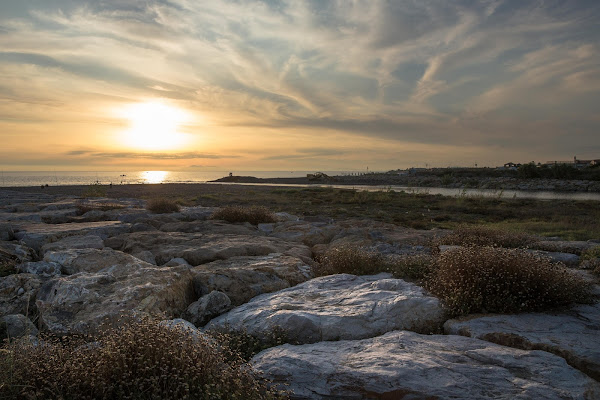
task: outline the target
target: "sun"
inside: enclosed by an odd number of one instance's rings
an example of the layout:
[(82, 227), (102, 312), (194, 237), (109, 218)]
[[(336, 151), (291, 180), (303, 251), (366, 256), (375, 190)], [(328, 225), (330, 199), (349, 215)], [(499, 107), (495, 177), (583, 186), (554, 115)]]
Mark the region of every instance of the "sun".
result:
[(188, 114), (179, 108), (169, 105), (162, 101), (156, 100), (131, 105), (121, 110), (120, 114), (129, 121), (129, 128), (122, 133), (122, 139), (125, 145), (136, 149), (157, 151), (178, 149), (184, 146), (187, 142), (185, 133), (179, 132), (180, 126), (189, 120)]

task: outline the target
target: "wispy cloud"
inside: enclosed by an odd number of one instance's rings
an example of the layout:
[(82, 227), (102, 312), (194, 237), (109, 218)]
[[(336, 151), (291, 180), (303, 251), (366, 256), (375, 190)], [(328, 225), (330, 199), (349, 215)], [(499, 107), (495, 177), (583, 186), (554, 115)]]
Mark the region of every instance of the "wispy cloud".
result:
[[(396, 146), (463, 143), (475, 146), (501, 145), (506, 154), (543, 135), (547, 154), (573, 150), (562, 146), (564, 135), (575, 135), (583, 140), (599, 129), (591, 104), (600, 102), (599, 2), (425, 1), (392, 2), (381, 0), (359, 0), (354, 2), (217, 0), (205, 3), (191, 0), (73, 2), (60, 0), (24, 11), (24, 5), (0, 18), (0, 120), (25, 133), (24, 124), (59, 123), (58, 130), (75, 121), (94, 125), (123, 123), (100, 114), (98, 104), (125, 103), (156, 97), (166, 98), (204, 116), (209, 126), (189, 128), (200, 137), (210, 129), (232, 135), (231, 146), (238, 142), (237, 128), (267, 128), (281, 131), (318, 130), (347, 136), (347, 145), (360, 136), (396, 142)], [(146, 158), (151, 159), (232, 158), (213, 152), (192, 151), (176, 155), (102, 151), (84, 154), (98, 158)], [(328, 155), (297, 150), (285, 152), (289, 159), (303, 160)], [(331, 138), (323, 144), (335, 155), (348, 156), (343, 146), (333, 147)], [(587, 127), (572, 131), (554, 128), (559, 123)], [(265, 153), (260, 158), (265, 161), (282, 160), (281, 154)], [(490, 156), (498, 154), (498, 148), (488, 147)], [(231, 147), (220, 150), (232, 154)], [(248, 141), (259, 140), (258, 133)], [(86, 147), (80, 141), (72, 146)]]
[(212, 159), (235, 158), (240, 157), (236, 155), (211, 154), (190, 152), (180, 153), (141, 152), (107, 152), (83, 150), (74, 150), (66, 153), (66, 156), (99, 158), (114, 159), (141, 159), (164, 160), (178, 160), (201, 159)]

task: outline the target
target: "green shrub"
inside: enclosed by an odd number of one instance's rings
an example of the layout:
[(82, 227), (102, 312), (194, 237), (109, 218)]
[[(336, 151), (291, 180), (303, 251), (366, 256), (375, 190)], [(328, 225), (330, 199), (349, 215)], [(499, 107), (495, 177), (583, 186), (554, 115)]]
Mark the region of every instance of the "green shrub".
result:
[(46, 339), (38, 345), (22, 342), (13, 342), (0, 352), (0, 397), (12, 399), (30, 398), (93, 399), (263, 399), (281, 398), (278, 394), (267, 389), (266, 384), (253, 375), (250, 368), (238, 359), (227, 362), (215, 343), (201, 335), (193, 336), (181, 329), (168, 327), (150, 319), (134, 322), (125, 322), (121, 326), (101, 331), (87, 342), (83, 340), (54, 340)]
[(590, 284), (568, 270), (561, 264), (552, 263), (550, 259), (540, 257), (524, 250), (471, 246), (448, 251), (441, 254), (437, 261), (436, 271), (431, 276), (426, 286), (434, 294), (439, 297), (450, 312), (455, 315), (475, 313), (506, 313), (536, 311), (564, 305), (575, 302), (586, 302), (590, 295)]
[(511, 248), (525, 248), (536, 242), (536, 238), (528, 234), (508, 231), (479, 226), (469, 226), (463, 225), (455, 229), (452, 233), (437, 240), (435, 244), (442, 245), (477, 246), (489, 246)]
[(424, 255), (398, 256), (390, 257), (363, 247), (347, 245), (338, 247), (330, 248), (324, 255), (320, 257), (317, 264), (312, 267), (315, 276), (321, 276), (344, 273), (356, 275), (368, 275), (386, 272), (391, 273), (395, 278), (422, 279), (430, 273), (433, 267), (433, 257)]
[(156, 198), (147, 201), (146, 209), (153, 213), (158, 214), (171, 213), (180, 211), (180, 206), (174, 201), (169, 199), (163, 198)]
[(211, 215), (211, 219), (223, 220), (232, 223), (248, 222), (255, 225), (262, 223), (267, 223), (276, 222), (277, 220), (274, 214), (268, 209), (262, 206), (252, 206), (248, 207), (236, 206), (227, 206), (216, 211)]

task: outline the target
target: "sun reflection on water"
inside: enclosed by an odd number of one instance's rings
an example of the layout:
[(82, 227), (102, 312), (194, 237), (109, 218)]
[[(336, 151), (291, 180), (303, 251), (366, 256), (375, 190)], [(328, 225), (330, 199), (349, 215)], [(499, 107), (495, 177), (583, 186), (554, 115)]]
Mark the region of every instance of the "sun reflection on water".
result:
[(142, 176), (144, 183), (155, 184), (156, 184), (164, 182), (168, 174), (168, 171), (143, 171)]

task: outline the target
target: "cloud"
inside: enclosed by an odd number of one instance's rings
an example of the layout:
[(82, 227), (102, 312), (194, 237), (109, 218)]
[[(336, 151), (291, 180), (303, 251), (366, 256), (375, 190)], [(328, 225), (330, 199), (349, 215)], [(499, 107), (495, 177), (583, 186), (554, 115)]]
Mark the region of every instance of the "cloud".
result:
[(99, 158), (112, 159), (140, 159), (163, 160), (178, 160), (201, 159), (212, 159), (235, 158), (240, 157), (236, 155), (222, 155), (203, 153), (188, 152), (182, 153), (163, 153), (157, 152), (153, 153), (133, 152), (108, 152), (85, 150), (74, 150), (64, 153), (68, 156)]
[[(81, 105), (91, 98), (124, 103), (152, 97), (166, 97), (205, 116), (212, 126), (234, 132), (239, 127), (266, 127), (280, 130), (309, 129), (346, 134), (349, 143), (359, 137), (427, 144), (464, 142), (469, 144), (518, 146), (523, 137), (542, 135), (557, 150), (566, 131), (539, 122), (543, 120), (567, 124), (585, 121), (577, 136), (584, 139), (599, 128), (590, 105), (600, 101), (600, 59), (598, 55), (600, 2), (410, 1), (359, 0), (350, 2), (294, 1), (210, 1), (175, 0), (163, 1), (77, 1), (46, 2), (24, 14), (22, 4), (12, 17), (0, 17), (0, 74), (4, 77), (0, 87), (0, 118), (19, 124), (95, 119), (92, 105), (80, 113)], [(174, 159), (228, 157), (213, 153), (194, 152), (148, 156), (133, 152), (116, 153), (99, 151), (87, 155), (95, 157)], [(299, 151), (285, 152), (299, 160), (329, 155)], [(330, 155), (348, 156), (341, 143)], [(280, 160), (283, 155), (265, 153), (263, 160)]]

